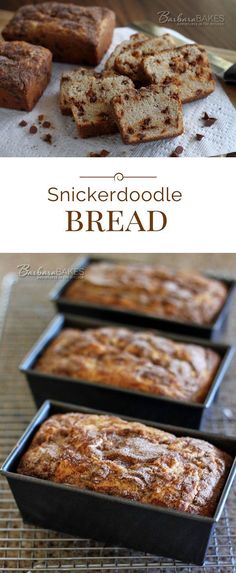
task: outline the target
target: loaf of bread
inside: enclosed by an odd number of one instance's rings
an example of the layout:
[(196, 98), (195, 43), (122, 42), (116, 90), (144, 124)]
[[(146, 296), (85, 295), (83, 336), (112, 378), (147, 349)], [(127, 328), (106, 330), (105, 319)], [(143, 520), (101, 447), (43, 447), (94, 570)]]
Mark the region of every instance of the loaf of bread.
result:
[(131, 80), (125, 76), (116, 76), (112, 74), (101, 78), (95, 77), (81, 82), (79, 89), (73, 84), (69, 89), (68, 96), (70, 100), (72, 113), (76, 123), (79, 133), (81, 137), (88, 137), (114, 133), (118, 131), (116, 122), (114, 119), (111, 106), (112, 99), (119, 94), (126, 93), (126, 91), (132, 88), (133, 84)]
[(83, 380), (142, 392), (184, 401), (203, 402), (211, 384), (220, 361), (220, 356), (211, 349), (198, 345), (179, 343), (167, 338), (163, 338), (153, 333), (147, 332), (133, 331), (126, 328), (106, 327), (102, 328), (81, 330), (65, 328), (46, 348), (36, 364), (36, 371)]
[(19, 41), (11, 42), (0, 41), (0, 107), (15, 109), (20, 110), (31, 111), (49, 83), (51, 75), (51, 68), (52, 56), (50, 51), (40, 46), (34, 46), (28, 43)]
[(113, 416), (76, 413), (54, 415), (44, 422), (36, 433), (28, 449), (21, 459), (17, 469), (17, 473), (76, 487), (85, 490), (92, 490), (99, 493), (122, 497), (138, 502), (205, 516), (213, 516), (232, 461), (231, 457), (208, 442), (190, 437), (177, 437), (170, 433), (135, 422), (129, 422)]
[(133, 89), (117, 96), (111, 102), (115, 120), (119, 128), (124, 143), (129, 144), (134, 144), (174, 137), (183, 133), (183, 123), (182, 104), (176, 86), (154, 86), (144, 87), (138, 90)]
[(165, 50), (158, 54), (145, 57), (142, 62), (143, 71), (146, 78), (151, 83), (155, 83), (158, 85), (166, 85), (170, 83), (174, 83), (179, 86), (180, 96), (183, 103), (189, 102), (195, 100), (205, 97), (214, 91), (215, 87), (215, 81), (210, 68), (206, 51), (201, 47), (195, 44), (191, 44), (168, 50)]
[(20, 8), (12, 19), (6, 26), (2, 33), (5, 40), (24, 40), (35, 44), (42, 45), (49, 49), (53, 54), (54, 59), (57, 61), (79, 64), (97, 65), (109, 47), (111, 42), (115, 23), (115, 15), (113, 11), (103, 7), (81, 7), (74, 4), (65, 4), (58, 2), (46, 2), (41, 4), (27, 5)]
[(145, 78), (143, 71), (142, 62), (145, 57), (151, 56), (155, 56), (161, 51), (170, 48), (174, 47), (174, 41), (170, 34), (166, 34), (156, 38), (151, 38), (147, 36), (145, 40), (139, 45), (126, 47), (127, 48), (123, 50), (116, 56), (114, 66), (116, 70), (120, 73), (129, 77), (134, 81), (142, 82)]
[(62, 296), (71, 301), (98, 305), (142, 313), (186, 322), (210, 325), (221, 309), (227, 296), (227, 287), (223, 282), (212, 279), (195, 272), (175, 271), (156, 265), (146, 265), (105, 262), (98, 261), (90, 264), (85, 270), (83, 278), (73, 280), (65, 290)]

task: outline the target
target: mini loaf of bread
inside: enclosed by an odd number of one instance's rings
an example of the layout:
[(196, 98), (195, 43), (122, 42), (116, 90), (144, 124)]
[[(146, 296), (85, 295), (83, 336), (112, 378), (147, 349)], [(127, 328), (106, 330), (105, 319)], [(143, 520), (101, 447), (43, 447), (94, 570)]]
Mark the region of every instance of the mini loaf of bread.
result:
[(199, 324), (211, 324), (222, 308), (227, 296), (227, 287), (223, 282), (209, 278), (198, 273), (189, 271), (176, 271), (156, 265), (146, 265), (105, 262), (97, 262), (89, 264), (84, 273), (83, 279), (72, 281), (62, 294), (64, 298), (78, 302), (83, 302), (136, 312)]
[(233, 459), (229, 455), (206, 441), (189, 437), (177, 437), (173, 434), (135, 422), (129, 422), (113, 416), (76, 413), (54, 415), (44, 422), (37, 431), (27, 451), (23, 454), (17, 469), (18, 474), (39, 478), (60, 484), (66, 484), (84, 490), (91, 490), (99, 493), (122, 497), (134, 501), (203, 516), (213, 516)]
[(126, 91), (132, 88), (133, 84), (131, 80), (125, 76), (116, 76), (112, 75), (103, 77), (94, 77), (89, 80), (84, 82), (82, 90), (82, 82), (78, 91), (74, 85), (69, 90), (69, 96), (71, 103), (71, 108), (80, 136), (85, 138), (88, 137), (114, 133), (118, 131), (117, 126), (112, 113), (111, 104), (112, 99), (117, 95)]
[(0, 41), (0, 107), (15, 109), (20, 110), (31, 111), (49, 83), (51, 75), (51, 69), (52, 55), (50, 51), (42, 47), (29, 44), (21, 41), (9, 42)]
[(149, 332), (133, 331), (126, 328), (105, 327), (101, 328), (83, 330), (65, 328), (46, 348), (37, 362), (35, 367), (37, 371), (62, 376), (128, 389), (170, 398), (177, 400), (199, 403), (204, 401), (221, 359), (218, 354), (210, 349), (199, 345), (187, 344), (176, 342), (170, 339), (161, 337)]
[(124, 143), (129, 144), (136, 144), (141, 142), (158, 140), (177, 136), (183, 132), (183, 124), (182, 105), (179, 97), (178, 90), (175, 86), (156, 86), (154, 85), (147, 88), (144, 87), (139, 90), (131, 90), (112, 99), (112, 106), (114, 117), (119, 128)]
[(144, 74), (151, 84), (166, 85), (170, 83), (174, 83), (179, 86), (180, 96), (183, 103), (189, 102), (195, 100), (205, 97), (214, 91), (215, 87), (215, 82), (210, 68), (206, 51), (202, 47), (195, 44), (192, 44), (169, 50), (163, 50), (160, 54), (149, 56), (144, 58), (142, 64)]
[(140, 82), (144, 81), (146, 76), (143, 72), (142, 62), (144, 57), (157, 55), (161, 51), (168, 48), (172, 48), (174, 45), (174, 41), (170, 34), (166, 34), (157, 38), (151, 38), (147, 36), (145, 40), (141, 43), (139, 45), (133, 46), (132, 45), (121, 51), (121, 53), (116, 56), (114, 65), (115, 69), (120, 73), (129, 77), (134, 81), (138, 81)]
[(45, 3), (33, 5), (27, 5), (20, 8), (12, 19), (6, 26), (2, 33), (5, 40), (24, 40), (36, 44), (42, 45), (50, 49), (53, 54), (54, 59), (57, 61), (79, 64), (97, 65), (100, 61), (110, 45), (115, 25), (115, 15), (113, 11), (103, 7), (81, 7), (74, 4), (65, 4), (57, 2), (45, 2)]

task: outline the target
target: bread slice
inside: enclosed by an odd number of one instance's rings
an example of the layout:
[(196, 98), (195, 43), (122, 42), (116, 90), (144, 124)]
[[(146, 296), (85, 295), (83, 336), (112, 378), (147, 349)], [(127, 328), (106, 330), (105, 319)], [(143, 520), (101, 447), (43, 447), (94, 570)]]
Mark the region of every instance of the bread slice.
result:
[(131, 144), (168, 138), (177, 136), (183, 132), (183, 127), (182, 104), (176, 86), (155, 86), (144, 87), (139, 90), (133, 89), (112, 99), (112, 104), (113, 112), (123, 140), (127, 144)]
[(193, 101), (205, 97), (214, 91), (215, 85), (215, 81), (210, 68), (206, 51), (202, 47), (195, 44), (181, 46), (175, 49), (163, 50), (159, 55), (145, 57), (142, 64), (144, 73), (149, 82), (153, 84), (164, 85), (173, 82), (179, 86), (180, 94), (183, 103)]
[(164, 34), (163, 36), (156, 38), (150, 38), (148, 35), (145, 40), (136, 45), (128, 47), (116, 56), (114, 66), (117, 71), (122, 75), (126, 75), (134, 81), (138, 81), (142, 82), (145, 77), (143, 73), (142, 62), (143, 58), (147, 56), (155, 56), (160, 51), (174, 46), (174, 41), (170, 34)]
[(111, 107), (111, 101), (114, 97), (127, 91), (133, 88), (133, 83), (129, 78), (121, 76), (108, 75), (100, 78), (93, 77), (89, 86), (77, 93), (77, 99), (73, 99), (71, 106), (72, 112), (81, 137), (85, 138), (88, 137), (114, 133), (118, 130), (113, 115)]
[[(71, 102), (73, 99), (78, 97), (78, 93), (87, 89), (91, 86), (94, 76), (94, 72), (85, 68), (80, 68), (80, 69), (72, 71), (65, 72), (62, 74), (60, 86), (60, 109), (62, 114), (67, 115), (71, 115)], [(96, 74), (96, 77), (100, 77), (102, 74)]]
[(113, 51), (108, 59), (105, 64), (105, 69), (109, 71), (114, 70), (115, 70), (115, 61), (118, 56), (122, 53), (128, 50), (132, 49), (137, 48), (142, 44), (149, 39), (149, 38), (150, 37), (143, 33), (136, 33), (131, 36), (129, 40), (126, 40), (120, 43)]

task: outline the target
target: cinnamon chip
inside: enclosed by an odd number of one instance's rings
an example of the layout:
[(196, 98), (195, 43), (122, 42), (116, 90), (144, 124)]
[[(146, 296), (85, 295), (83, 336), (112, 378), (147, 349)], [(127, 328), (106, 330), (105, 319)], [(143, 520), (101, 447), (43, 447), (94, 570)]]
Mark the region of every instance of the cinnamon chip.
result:
[(202, 138), (204, 138), (204, 135), (202, 134), (197, 133), (196, 135), (196, 139), (199, 141), (201, 141)]
[(217, 120), (216, 118), (212, 117), (211, 117), (206, 113), (208, 112), (204, 112), (203, 116), (202, 118), (204, 122), (204, 126), (207, 127), (209, 127), (214, 124)]
[(209, 127), (213, 125), (217, 120), (216, 118), (210, 117), (212, 118), (208, 118), (207, 121), (206, 119), (204, 125), (207, 127)]
[(101, 151), (96, 153), (97, 152), (90, 152), (89, 155), (91, 157), (105, 157), (109, 155), (110, 153), (110, 152), (104, 149), (102, 150)]
[(24, 127), (27, 126), (27, 122), (24, 120), (22, 120), (19, 124), (20, 127)]
[(42, 114), (38, 116), (38, 121), (41, 123), (44, 119), (44, 115)]
[(51, 123), (48, 121), (44, 121), (42, 125), (42, 127), (47, 129), (51, 127)]
[(52, 144), (52, 135), (48, 133), (49, 134), (47, 134), (43, 137), (43, 141), (44, 141), (49, 144)]
[(179, 157), (179, 155), (181, 155), (183, 151), (183, 147), (181, 146), (177, 146), (175, 150), (172, 152), (170, 156), (173, 157)]
[(29, 133), (32, 134), (36, 134), (38, 130), (38, 128), (34, 125), (32, 125), (29, 130)]

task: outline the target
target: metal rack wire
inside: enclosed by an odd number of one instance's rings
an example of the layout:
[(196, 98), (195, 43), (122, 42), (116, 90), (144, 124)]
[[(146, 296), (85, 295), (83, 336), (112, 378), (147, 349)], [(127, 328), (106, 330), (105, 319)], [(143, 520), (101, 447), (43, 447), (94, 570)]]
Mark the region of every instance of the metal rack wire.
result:
[[(35, 571), (41, 573), (52, 571), (77, 571), (81, 572), (90, 571), (118, 572), (183, 573), (231, 573), (236, 571), (236, 488), (232, 491), (223, 515), (212, 537), (204, 567), (189, 566), (175, 561), (135, 552), (123, 548), (106, 546), (91, 540), (75, 538), (24, 524), (5, 480), (0, 479), (0, 572), (11, 573), (18, 571), (27, 573)], [(47, 300), (47, 294), (51, 286), (50, 281), (28, 280), (16, 280), (11, 276), (5, 280), (0, 316), (1, 354), (0, 389), (0, 445), (1, 461), (5, 458), (25, 428), (35, 411), (35, 407), (24, 379), (18, 372), (18, 365), (22, 357), (45, 327), (53, 314), (53, 310)], [(231, 434), (235, 433), (236, 426), (232, 401), (236, 404), (236, 398), (233, 379), (228, 376), (221, 392), (219, 402), (211, 416), (207, 421), (206, 426), (210, 431)], [(228, 339), (235, 339), (234, 324), (232, 319), (227, 330)]]

